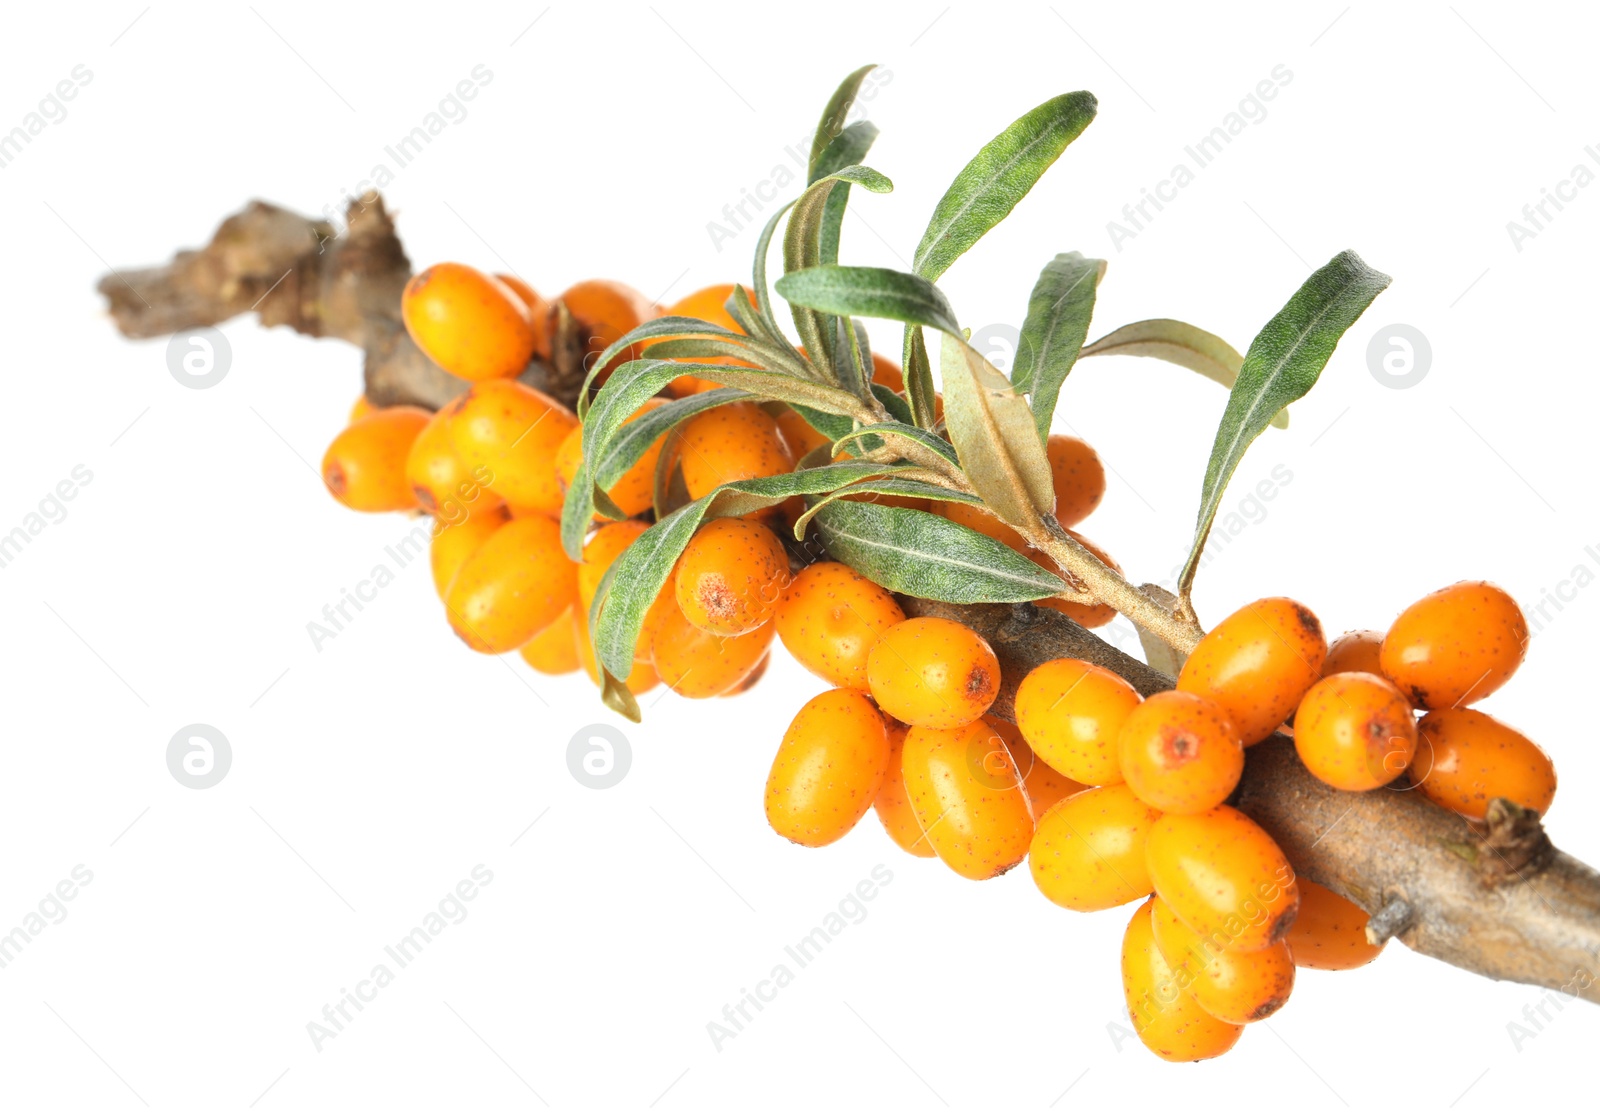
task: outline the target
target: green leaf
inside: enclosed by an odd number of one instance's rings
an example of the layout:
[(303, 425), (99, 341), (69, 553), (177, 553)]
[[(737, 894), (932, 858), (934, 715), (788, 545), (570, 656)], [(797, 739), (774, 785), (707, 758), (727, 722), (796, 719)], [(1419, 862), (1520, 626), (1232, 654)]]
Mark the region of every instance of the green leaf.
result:
[(1106, 266), (1105, 260), (1086, 258), (1077, 252), (1060, 254), (1044, 267), (1031, 293), (1028, 312), (1019, 337), (1011, 381), (1015, 391), (1028, 394), (1040, 440), (1047, 441), (1062, 384), (1074, 365), (1088, 333), (1098, 285)]
[[(1121, 355), (1155, 358), (1192, 370), (1230, 389), (1236, 382), (1244, 357), (1223, 339), (1195, 326), (1174, 319), (1152, 319), (1123, 326), (1083, 348), (1078, 356)], [(1274, 416), (1271, 424), (1279, 428), (1288, 428), (1289, 412), (1285, 409)]]
[(870, 386), (874, 396), (885, 408), (896, 421), (911, 425), (915, 424), (910, 406), (904, 397), (886, 385), (879, 383), (875, 383)]
[(868, 64), (849, 74), (836, 89), (829, 101), (814, 133), (808, 166), (808, 185), (830, 173), (821, 164), (825, 152), (846, 129), (845, 122), (862, 83), (877, 64)]
[(1038, 528), (1041, 516), (1054, 513), (1055, 497), (1051, 473), (1043, 441), (1039, 438), (1028, 402), (999, 371), (958, 336), (945, 333), (941, 353), (941, 372), (945, 393), (945, 416), (949, 434), (969, 481), (999, 518), (1013, 526)]
[(593, 470), (593, 482), (603, 490), (609, 489), (644, 455), (657, 439), (691, 417), (718, 406), (751, 398), (749, 392), (731, 388), (720, 388), (701, 392), (654, 407), (634, 419), (623, 424), (608, 444)]
[(1097, 114), (1097, 99), (1089, 92), (1074, 92), (1051, 99), (1019, 118), (986, 145), (957, 176), (938, 204), (913, 258), (913, 271), (924, 279), (937, 280), (947, 268), (989, 230), (1002, 221)]
[(1186, 597), (1210, 529), (1227, 485), (1247, 449), (1280, 409), (1304, 396), (1318, 380), (1342, 334), (1357, 320), (1391, 279), (1367, 266), (1354, 252), (1344, 251), (1311, 276), (1253, 340), (1223, 414), (1206, 472), (1194, 543), (1179, 579), (1179, 594)]
[[(821, 174), (832, 174), (848, 166), (863, 162), (879, 131), (871, 122), (862, 121), (848, 127), (836, 137), (823, 154), (818, 169)], [(850, 185), (845, 182), (830, 192), (823, 208), (818, 235), (819, 262), (827, 263), (837, 262), (843, 220), (850, 196)]]
[(931, 431), (939, 423), (937, 396), (932, 379), (931, 365), (921, 327), (907, 325), (903, 353), (906, 389), (916, 424)]
[(1001, 543), (940, 516), (916, 510), (848, 501), (830, 502), (812, 522), (829, 553), (889, 590), (950, 603), (1021, 602), (1057, 595), (1065, 590), (1064, 581)]
[(791, 271), (777, 281), (776, 291), (792, 304), (807, 307), (831, 314), (886, 319), (933, 327), (949, 333), (960, 334), (960, 327), (951, 308), (941, 292), (930, 282), (915, 275), (883, 268), (843, 266), (832, 264)]
[(860, 165), (878, 136), (880, 130), (869, 121), (858, 121), (839, 132), (820, 155), (810, 182), (814, 182), (824, 177), (837, 173), (847, 167)]
[(756, 300), (756, 307), (771, 334), (780, 337), (782, 333), (772, 309), (770, 292), (766, 274), (771, 241), (780, 222), (796, 203), (797, 199), (786, 203), (777, 209), (769, 219), (758, 238), (754, 259), (752, 292)]
[(730, 343), (747, 342), (748, 338), (725, 328), (699, 319), (680, 316), (663, 316), (643, 323), (606, 348), (590, 366), (578, 395), (577, 412), (580, 419), (585, 418), (589, 407), (589, 390), (600, 371), (616, 357), (638, 343), (658, 338), (678, 338), (703, 337)]
[[(917, 478), (908, 473), (887, 476), (861, 481), (822, 496), (813, 502), (795, 521), (793, 533), (797, 540), (803, 540), (808, 524), (827, 504), (837, 499), (862, 495), (881, 495), (919, 498), (981, 505), (981, 500), (976, 496), (954, 490), (937, 483)], [(920, 470), (917, 475), (935, 475)]]
[(613, 563), (609, 587), (602, 598), (597, 595), (598, 618), (593, 631), (598, 663), (615, 676), (626, 676), (632, 667), (634, 650), (645, 615), (698, 526), (709, 517), (745, 515), (778, 504), (795, 495), (818, 495), (872, 476), (904, 470), (909, 466), (846, 462), (818, 468), (726, 484), (675, 511), (640, 535)]
[[(955, 449), (944, 439), (931, 432), (916, 426), (896, 421), (862, 426), (835, 439), (832, 450), (835, 454), (861, 438), (873, 438), (885, 434), (894, 434), (916, 442), (954, 462), (958, 460)], [(872, 451), (869, 444), (863, 451)]]

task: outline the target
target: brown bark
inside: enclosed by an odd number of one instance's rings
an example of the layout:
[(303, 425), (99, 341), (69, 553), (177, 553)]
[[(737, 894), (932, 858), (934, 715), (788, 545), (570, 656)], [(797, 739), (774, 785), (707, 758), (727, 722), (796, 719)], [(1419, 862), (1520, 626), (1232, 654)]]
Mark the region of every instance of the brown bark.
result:
[[(1330, 788), (1307, 773), (1289, 740), (1280, 736), (1251, 748), (1234, 802), (1275, 837), (1297, 869), (1375, 914), (1369, 929), (1396, 936), (1416, 951), (1488, 977), (1530, 983), (1600, 1002), (1600, 874), (1550, 845), (1538, 817), (1501, 801), (1491, 806), (1489, 822), (1476, 826), (1400, 786), (1355, 795)], [(430, 363), (409, 339), (399, 318), (400, 295), (411, 269), (381, 199), (372, 194), (351, 206), (348, 232), (336, 237), (331, 226), (258, 202), (225, 221), (207, 248), (180, 253), (166, 266), (108, 276), (100, 284), (118, 328), (130, 337), (149, 337), (222, 321), (254, 308), (267, 325), (283, 324), (312, 336), (337, 337), (363, 348), (367, 394), (378, 406), (407, 402), (437, 408), (467, 386)], [(1172, 678), (1124, 654), (1057, 612), (1025, 605), (954, 605), (906, 599), (910, 613), (955, 618), (987, 637), (1001, 660), (1004, 682), (993, 712), (1011, 719), (1017, 684), (1036, 665), (1059, 656), (1081, 658), (1114, 670), (1146, 695), (1172, 687)], [(582, 329), (558, 304), (552, 310), (552, 362), (531, 364), (522, 379), (572, 403), (582, 374)]]

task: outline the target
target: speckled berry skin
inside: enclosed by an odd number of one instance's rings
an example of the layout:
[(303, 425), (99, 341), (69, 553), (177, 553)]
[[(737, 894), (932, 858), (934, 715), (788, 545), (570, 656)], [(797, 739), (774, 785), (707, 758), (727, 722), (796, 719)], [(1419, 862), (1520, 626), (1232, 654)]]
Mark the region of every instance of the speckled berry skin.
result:
[(867, 664), (870, 651), (884, 631), (905, 620), (904, 612), (891, 593), (841, 562), (821, 561), (808, 566), (795, 576), (779, 602), (775, 618), (778, 634), (788, 652), (805, 668), (833, 684), (865, 690), (869, 688)]
[(873, 806), (884, 829), (899, 847), (916, 857), (933, 858), (935, 853), (922, 830), (905, 788), (902, 758), (904, 741), (909, 729), (908, 725), (892, 720), (886, 720), (885, 724), (890, 748), (890, 758), (883, 781), (873, 802)]
[(329, 492), (342, 504), (356, 511), (377, 512), (414, 509), (418, 506), (416, 495), (407, 479), (406, 466), (413, 444), (429, 423), (432, 415), (419, 407), (401, 406), (376, 410), (354, 422), (338, 434), (327, 449), (322, 462), (322, 477)]
[(1333, 641), (1330, 645), (1322, 667), (1322, 676), (1327, 677), (1338, 673), (1361, 672), (1381, 675), (1380, 654), (1384, 633), (1376, 630), (1357, 630), (1347, 632)]
[(690, 623), (709, 633), (733, 637), (754, 630), (772, 617), (789, 579), (789, 559), (782, 543), (772, 531), (758, 522), (735, 518), (717, 518), (699, 527), (679, 559), (673, 579), (676, 602)]
[(1193, 693), (1169, 691), (1154, 694), (1128, 713), (1117, 738), (1120, 767), (1130, 789), (1150, 806), (1169, 813), (1193, 814), (1203, 812), (1221, 804), (1235, 788), (1243, 771), (1244, 750), (1235, 727), (1217, 704)]
[(1218, 1056), (1232, 1049), (1244, 1027), (1214, 1018), (1181, 988), (1179, 978), (1161, 954), (1155, 940), (1152, 913), (1153, 899), (1135, 909), (1124, 935), (1121, 956), (1121, 971), (1126, 1004), (1136, 1032), (1146, 1047), (1168, 1062), (1190, 1062)]
[(1416, 707), (1434, 710), (1472, 704), (1500, 688), (1516, 671), (1525, 656), (1529, 634), (1526, 619), (1517, 604), (1503, 589), (1483, 581), (1466, 581), (1431, 593), (1404, 610), (1385, 634), (1380, 655), (1381, 672), (1392, 680)]
[[(607, 495), (626, 516), (642, 515), (653, 506), (655, 477), (658, 463), (667, 436), (664, 432), (606, 491)], [(555, 466), (560, 489), (564, 493), (573, 485), (582, 462), (582, 427), (576, 425), (557, 448)], [(667, 402), (663, 399), (650, 399), (624, 421), (624, 426)]]
[(1105, 493), (1106, 483), (1104, 466), (1094, 448), (1080, 438), (1063, 434), (1050, 434), (1046, 450), (1056, 497), (1055, 516), (1062, 527), (1072, 527), (1083, 521), (1098, 507)]
[(793, 471), (794, 461), (774, 419), (753, 403), (740, 402), (714, 408), (690, 419), (682, 425), (678, 446), (684, 483), (691, 497), (697, 499), (725, 483), (777, 475)]
[(1111, 908), (1146, 896), (1153, 890), (1145, 860), (1146, 841), (1150, 830), (1161, 814), (1138, 799), (1125, 784), (1088, 789), (1058, 803), (1041, 815), (1028, 852), (1030, 871), (1037, 888), (1053, 903), (1075, 911), (1090, 912)]
[(661, 680), (677, 694), (690, 699), (702, 699), (723, 695), (743, 684), (764, 661), (774, 638), (774, 624), (765, 624), (743, 635), (731, 637), (712, 635), (690, 624), (676, 604), (673, 593), (664, 587), (646, 620), (650, 659)]
[(1320, 884), (1300, 878), (1300, 909), (1285, 939), (1297, 967), (1325, 970), (1348, 970), (1368, 964), (1382, 952), (1383, 945), (1373, 945), (1366, 939), (1365, 930), (1369, 917), (1360, 907)]
[(1190, 928), (1204, 936), (1214, 936), (1231, 950), (1254, 951), (1280, 942), (1288, 931), (1299, 905), (1294, 870), (1271, 837), (1244, 814), (1226, 804), (1195, 815), (1164, 815), (1152, 826), (1146, 844), (1146, 865), (1156, 892)]
[(1201, 640), (1181, 669), (1177, 688), (1206, 697), (1219, 705), (1237, 729), (1244, 745), (1250, 746), (1270, 736), (1288, 718), (1311, 685), (1320, 678), (1327, 647), (1319, 621), (1309, 609), (1287, 598), (1266, 598), (1248, 604), (1222, 621)]
[(1366, 672), (1344, 672), (1325, 678), (1311, 688), (1301, 702), (1295, 716), (1295, 747), (1310, 773), (1337, 789), (1359, 792), (1378, 788), (1396, 779), (1409, 766), (1416, 748), (1417, 732), (1411, 706), (1398, 689), (1385, 678)]
[(1444, 709), (1426, 714), (1418, 724), (1418, 744), (1411, 765), (1411, 777), (1420, 792), (1434, 802), (1474, 820), (1482, 820), (1490, 800), (1500, 797), (1543, 814), (1549, 809), (1557, 788), (1556, 770), (1547, 754), (1534, 742), (1511, 727), (1476, 709)]
[(772, 765), (766, 787), (765, 808), (769, 824), (779, 835), (803, 846), (818, 847), (832, 843), (849, 832), (873, 804), (887, 772), (891, 749), (884, 719), (866, 695), (856, 690), (840, 688), (817, 695), (804, 705), (789, 726)]
[(950, 729), (913, 726), (906, 736), (901, 756), (905, 787), (919, 823), (940, 860), (965, 879), (982, 880), (998, 876), (1020, 863), (1027, 854), (1034, 826), (1022, 782), (1003, 743), (987, 723), (980, 721)]
[(468, 646), (482, 653), (500, 654), (519, 648), (573, 606), (577, 599), (577, 569), (561, 547), (559, 523), (546, 516), (526, 516), (505, 522), (466, 559), (454, 578), (447, 593), (446, 606), (451, 626)]
[(1082, 660), (1063, 658), (1046, 662), (1031, 670), (1019, 686), (1014, 703), (1017, 721), (1024, 737), (1042, 760), (1063, 774), (1086, 785), (1112, 785), (1124, 781), (1117, 749), (1118, 735), (1126, 718), (1140, 703), (1140, 695), (1125, 679), (1110, 671)]
[(515, 380), (480, 381), (441, 410), (447, 417), (451, 443), (465, 468), (494, 493), (516, 509), (560, 515), (564, 497), (554, 464), (561, 444), (578, 423), (576, 417), (556, 400)]
[(439, 367), (458, 378), (477, 381), (514, 377), (525, 369), (536, 348), (536, 331), (528, 310), (519, 296), (499, 280), (461, 263), (439, 263), (410, 278), (403, 291), (401, 305), (402, 319), (413, 341)]
[(1288, 945), (1282, 942), (1251, 952), (1231, 951), (1189, 929), (1158, 896), (1152, 907), (1152, 922), (1156, 944), (1167, 964), (1179, 975), (1184, 989), (1209, 1015), (1231, 1024), (1247, 1024), (1271, 1016), (1287, 1002), (1295, 982), (1295, 965)]
[(885, 631), (868, 653), (868, 679), (872, 695), (887, 714), (914, 726), (948, 729), (969, 724), (986, 712), (998, 693), (1000, 670), (996, 655), (984, 639), (962, 624), (941, 618), (911, 618)]

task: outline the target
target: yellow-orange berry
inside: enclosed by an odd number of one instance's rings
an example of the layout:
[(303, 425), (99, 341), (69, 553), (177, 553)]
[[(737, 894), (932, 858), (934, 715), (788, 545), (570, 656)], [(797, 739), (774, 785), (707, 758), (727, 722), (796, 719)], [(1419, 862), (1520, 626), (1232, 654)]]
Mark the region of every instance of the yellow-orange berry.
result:
[(864, 693), (838, 687), (814, 697), (804, 705), (789, 726), (775, 758), (766, 784), (765, 807), (769, 825), (781, 836), (805, 846), (816, 847), (832, 843), (849, 832), (872, 805), (884, 779), (891, 752), (882, 716)]
[(803, 569), (791, 582), (779, 601), (774, 620), (778, 634), (787, 650), (802, 666), (833, 684), (865, 690), (869, 687), (867, 668), (869, 653), (881, 634), (906, 618), (893, 594), (839, 561), (819, 561)]
[(677, 562), (673, 580), (676, 600), (687, 620), (708, 633), (728, 636), (741, 635), (762, 625), (772, 617), (789, 579), (789, 559), (782, 543), (771, 530), (757, 522), (725, 516), (700, 525)]
[(1320, 884), (1301, 877), (1298, 882), (1300, 889), (1300, 908), (1285, 940), (1297, 967), (1327, 970), (1346, 970), (1363, 966), (1376, 958), (1384, 946), (1368, 942), (1365, 931), (1369, 916), (1362, 908)]
[(512, 274), (496, 273), (493, 277), (509, 289), (524, 306), (534, 333), (533, 357), (545, 359), (550, 356), (549, 333), (550, 304), (522, 279)]
[(883, 827), (890, 837), (900, 848), (917, 857), (930, 858), (936, 855), (922, 830), (905, 788), (902, 758), (904, 740), (909, 729), (907, 725), (894, 720), (886, 720), (885, 724), (890, 751), (889, 760), (882, 783), (873, 802), (873, 806)]
[(535, 332), (529, 313), (519, 297), (498, 280), (462, 263), (439, 263), (412, 277), (406, 284), (401, 301), (402, 319), (413, 341), (440, 368), (460, 378), (475, 381), (514, 377), (522, 372), (535, 350)]
[[(605, 492), (626, 516), (638, 515), (652, 508), (657, 464), (666, 441), (666, 434), (661, 434), (645, 451)], [(560, 489), (564, 493), (572, 486), (582, 461), (582, 426), (574, 426), (557, 449), (554, 464)], [(624, 427), (657, 407), (666, 404), (666, 399), (653, 398), (648, 400), (623, 422)]]
[(376, 409), (367, 396), (363, 394), (352, 405), (347, 422), (352, 423), (370, 414)]
[(1382, 672), (1418, 707), (1430, 709), (1450, 708), (1473, 703), (1497, 690), (1511, 677), (1523, 660), (1529, 636), (1526, 620), (1517, 603), (1501, 588), (1486, 582), (1468, 580), (1429, 594), (1403, 611), (1384, 636), (1380, 658)]
[[(571, 314), (578, 337), (586, 344), (585, 366), (590, 367), (606, 348), (643, 323), (659, 315), (659, 308), (644, 295), (627, 284), (612, 280), (594, 279), (577, 282), (557, 298)], [(623, 362), (639, 358), (642, 353), (641, 346), (632, 345), (601, 370), (602, 379)]]
[(1232, 951), (1216, 936), (1201, 936), (1185, 925), (1158, 896), (1152, 907), (1152, 923), (1157, 947), (1183, 988), (1207, 1014), (1231, 1024), (1246, 1024), (1271, 1016), (1287, 1001), (1295, 982), (1295, 966), (1288, 945), (1282, 942), (1251, 952)]
[(1030, 871), (1037, 887), (1050, 901), (1069, 909), (1088, 912), (1111, 908), (1148, 895), (1153, 888), (1146, 864), (1146, 843), (1150, 829), (1161, 814), (1138, 799), (1125, 784), (1087, 789), (1054, 805), (1039, 818), (1029, 852)]
[(441, 601), (448, 599), (448, 591), (462, 565), (488, 538), (511, 518), (503, 503), (483, 508), (461, 520), (450, 524), (440, 523), (435, 526), (430, 545), (430, 564), (435, 587)]
[[(665, 587), (657, 598), (657, 604), (668, 601), (654, 621), (647, 615), (646, 626), (651, 632), (648, 642), (653, 664), (662, 681), (678, 695), (694, 700), (723, 695), (743, 683), (765, 659), (774, 637), (774, 627), (769, 622), (741, 636), (728, 637), (712, 635), (690, 624), (676, 604), (671, 591)], [(640, 647), (647, 641), (641, 636)]]
[(1167, 691), (1153, 694), (1129, 713), (1118, 736), (1118, 754), (1123, 775), (1130, 789), (1148, 804), (1166, 813), (1192, 814), (1204, 812), (1222, 803), (1231, 794), (1243, 771), (1244, 752), (1236, 730), (1216, 703), (1189, 692)]
[(1301, 760), (1310, 772), (1329, 785), (1348, 791), (1371, 790), (1391, 782), (1409, 766), (1416, 748), (1417, 730), (1411, 707), (1399, 690), (1383, 677), (1364, 672), (1337, 673), (1316, 683), (1306, 694), (1296, 711), (1294, 741)]
[(451, 443), (462, 463), (473, 476), (513, 507), (553, 515), (559, 515), (565, 498), (554, 468), (558, 448), (577, 423), (576, 416), (549, 396), (510, 379), (477, 383), (445, 407)]
[(576, 567), (562, 549), (559, 523), (550, 517), (530, 516), (511, 519), (500, 527), (465, 560), (449, 588), (445, 602), (452, 627), (469, 647), (480, 652), (499, 654), (518, 648), (552, 623), (577, 601)]
[(418, 500), (406, 479), (406, 462), (413, 443), (432, 417), (427, 411), (417, 407), (399, 406), (375, 411), (347, 427), (331, 443), (322, 460), (322, 475), (329, 492), (344, 505), (356, 511), (375, 512), (414, 509)]
[(578, 597), (581, 608), (588, 615), (603, 579), (616, 559), (641, 535), (648, 529), (646, 524), (633, 520), (624, 520), (605, 524), (585, 541), (578, 567)]
[[(580, 662), (593, 683), (601, 685), (600, 672), (594, 651), (586, 614), (581, 608), (574, 607), (571, 612), (574, 623), (576, 643)], [(636, 696), (652, 690), (659, 682), (659, 677), (653, 665), (636, 654), (630, 673), (623, 681), (625, 687)]]
[(1382, 675), (1380, 656), (1383, 632), (1372, 630), (1353, 630), (1345, 633), (1331, 643), (1322, 667), (1322, 676), (1327, 677), (1338, 673), (1361, 672)]
[[(827, 437), (813, 428), (798, 412), (786, 406), (778, 414), (775, 420), (792, 459), (798, 462), (811, 452), (831, 444)], [(690, 377), (682, 377), (678, 382)]]
[(971, 723), (988, 710), (998, 692), (1000, 673), (998, 659), (985, 639), (960, 623), (940, 618), (911, 618), (888, 629), (879, 638), (868, 654), (868, 684), (874, 697), (887, 714), (914, 726), (952, 728)]
[(993, 716), (986, 716), (982, 718), (1002, 740), (1009, 752), (1027, 798), (1030, 810), (1036, 824), (1040, 817), (1057, 802), (1085, 790), (1088, 786), (1065, 776), (1052, 768), (1035, 754), (1018, 729), (1012, 724)]
[(1094, 448), (1080, 438), (1062, 434), (1052, 434), (1048, 437), (1046, 450), (1056, 497), (1055, 517), (1063, 527), (1072, 527), (1085, 519), (1100, 503), (1107, 488), (1104, 467)]
[(1042, 760), (1071, 779), (1090, 785), (1108, 785), (1123, 782), (1116, 740), (1124, 721), (1140, 702), (1139, 694), (1123, 677), (1085, 661), (1064, 658), (1046, 662), (1034, 668), (1021, 682), (1015, 698), (1015, 715), (1022, 734)]
[(949, 730), (918, 726), (911, 727), (903, 744), (902, 764), (905, 787), (918, 821), (939, 858), (960, 876), (977, 881), (995, 877), (1016, 866), (1027, 853), (1034, 825), (1020, 779), (1002, 742), (986, 722), (980, 721)]
[(1453, 708), (1427, 713), (1418, 724), (1418, 743), (1410, 774), (1420, 793), (1436, 803), (1477, 821), (1483, 819), (1490, 800), (1503, 797), (1522, 807), (1544, 814), (1552, 802), (1558, 782), (1552, 761), (1538, 745), (1513, 728), (1478, 710)]
[(519, 654), (527, 664), (538, 672), (549, 675), (561, 675), (577, 671), (581, 666), (576, 625), (570, 610), (536, 635), (519, 649)]
[(691, 498), (698, 499), (724, 483), (776, 475), (793, 471), (794, 461), (774, 419), (754, 403), (739, 402), (717, 407), (695, 416), (679, 427), (678, 449), (684, 483)]
[(1202, 639), (1181, 668), (1177, 688), (1212, 699), (1232, 721), (1246, 747), (1267, 738), (1288, 718), (1311, 685), (1319, 679), (1327, 648), (1317, 617), (1302, 605), (1285, 598), (1267, 598), (1250, 603), (1222, 621)]
[(455, 450), (450, 437), (449, 416), (441, 412), (434, 415), (413, 440), (405, 466), (406, 478), (414, 493), (417, 503), (424, 511), (445, 521), (456, 521), (489, 506), (501, 504), (503, 500), (485, 487), (482, 479), (471, 474)]
[(1190, 995), (1183, 992), (1179, 977), (1163, 957), (1155, 941), (1152, 913), (1153, 899), (1136, 909), (1124, 934), (1121, 955), (1121, 972), (1127, 1010), (1142, 1044), (1168, 1062), (1190, 1062), (1218, 1056), (1233, 1048), (1244, 1028), (1210, 1016)]
[(1193, 931), (1225, 940), (1230, 950), (1252, 951), (1281, 942), (1292, 923), (1299, 903), (1294, 871), (1272, 838), (1241, 812), (1224, 804), (1207, 812), (1193, 815), (1164, 814), (1151, 828), (1146, 845), (1146, 864), (1156, 892)]

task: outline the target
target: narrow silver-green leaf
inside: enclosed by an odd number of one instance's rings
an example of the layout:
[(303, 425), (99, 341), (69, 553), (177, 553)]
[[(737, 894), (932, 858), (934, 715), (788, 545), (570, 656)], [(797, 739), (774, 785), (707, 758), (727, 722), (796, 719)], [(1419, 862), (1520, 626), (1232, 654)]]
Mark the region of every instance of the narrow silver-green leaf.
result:
[(601, 490), (609, 489), (639, 460), (660, 437), (683, 422), (707, 410), (732, 402), (748, 399), (752, 397), (747, 391), (725, 387), (701, 392), (653, 407), (631, 421), (625, 422), (608, 444), (593, 470), (593, 481)]
[(836, 89), (827, 104), (814, 134), (808, 165), (808, 185), (830, 172), (821, 167), (823, 156), (829, 147), (846, 129), (845, 121), (864, 79), (878, 64), (868, 64), (849, 74)]
[(598, 663), (615, 676), (626, 676), (632, 667), (634, 652), (644, 616), (667, 580), (677, 560), (701, 523), (709, 517), (745, 515), (780, 503), (795, 495), (820, 495), (851, 483), (907, 467), (859, 462), (846, 462), (792, 473), (726, 484), (672, 513), (641, 534), (613, 563), (607, 593), (598, 601), (598, 618), (593, 631)]
[(1304, 396), (1315, 384), (1343, 334), (1391, 281), (1389, 277), (1367, 266), (1354, 252), (1344, 251), (1312, 275), (1252, 341), (1224, 411), (1206, 471), (1194, 543), (1179, 579), (1179, 593), (1186, 596), (1225, 489), (1248, 447), (1282, 407)]
[(754, 256), (752, 292), (755, 298), (756, 307), (770, 334), (782, 336), (782, 331), (778, 324), (772, 308), (770, 291), (767, 279), (767, 264), (771, 242), (780, 223), (796, 203), (797, 199), (785, 203), (773, 213), (759, 235)]
[(577, 413), (580, 418), (586, 417), (590, 402), (590, 388), (600, 372), (618, 356), (636, 344), (659, 338), (685, 338), (698, 337), (720, 340), (726, 343), (737, 343), (748, 339), (735, 332), (699, 319), (681, 316), (664, 316), (642, 323), (609, 346), (591, 364), (578, 394)]
[(1091, 93), (1080, 91), (1053, 98), (1020, 117), (992, 140), (960, 172), (938, 204), (913, 258), (913, 271), (926, 279), (937, 280), (957, 258), (1006, 216), (1096, 115), (1097, 101)]
[[(956, 452), (949, 442), (927, 430), (907, 423), (897, 421), (878, 423), (861, 427), (835, 439), (832, 451), (839, 452), (865, 438), (874, 439), (881, 435), (891, 434), (914, 441), (953, 462), (958, 460)], [(869, 446), (866, 451), (871, 451)]]
[(1003, 544), (938, 515), (916, 510), (850, 501), (834, 501), (820, 511), (812, 522), (828, 553), (889, 590), (950, 603), (1024, 602), (1056, 595), (1065, 590), (1065, 582)]
[[(878, 129), (870, 122), (862, 121), (848, 127), (836, 137), (823, 154), (818, 169), (819, 174), (832, 174), (848, 166), (862, 163), (878, 133)], [(849, 183), (843, 183), (830, 192), (823, 208), (818, 233), (818, 261), (822, 263), (838, 262), (839, 245), (844, 215), (849, 202), (851, 188)]]
[(931, 326), (945, 332), (959, 334), (960, 328), (953, 311), (941, 292), (930, 282), (915, 275), (884, 268), (843, 266), (832, 264), (791, 271), (777, 281), (774, 288), (790, 303), (830, 314), (895, 320), (909, 324)]
[(935, 429), (939, 421), (937, 394), (933, 382), (930, 362), (922, 327), (909, 325), (905, 328), (905, 339), (903, 349), (903, 371), (907, 394), (916, 424), (928, 430)]
[(872, 394), (885, 408), (895, 420), (911, 426), (915, 423), (910, 405), (904, 397), (883, 383), (873, 383), (871, 387)]
[(941, 350), (941, 368), (948, 433), (969, 481), (999, 518), (1016, 527), (1038, 526), (1041, 517), (1054, 512), (1055, 498), (1052, 477), (1043, 441), (1039, 438), (1028, 401), (1013, 389), (1011, 383), (980, 354), (957, 336), (945, 333)]
[[(940, 484), (917, 478), (908, 473), (875, 478), (859, 482), (819, 497), (795, 520), (793, 534), (797, 540), (803, 540), (809, 523), (827, 504), (837, 499), (864, 496), (893, 496), (907, 498), (916, 498), (981, 505), (981, 500), (976, 496), (953, 490)], [(920, 471), (916, 475), (934, 475)]]
[[(1228, 388), (1236, 382), (1244, 357), (1223, 339), (1198, 327), (1174, 319), (1152, 319), (1126, 325), (1084, 347), (1078, 356), (1125, 355), (1159, 359), (1196, 372)], [(1285, 408), (1275, 415), (1271, 424), (1279, 428), (1288, 428), (1289, 413)]]
[(1073, 367), (1086, 338), (1094, 307), (1097, 288), (1106, 266), (1106, 262), (1073, 252), (1060, 254), (1044, 266), (1030, 296), (1028, 312), (1019, 337), (1011, 379), (1015, 391), (1028, 394), (1040, 440), (1047, 441), (1062, 385)]

